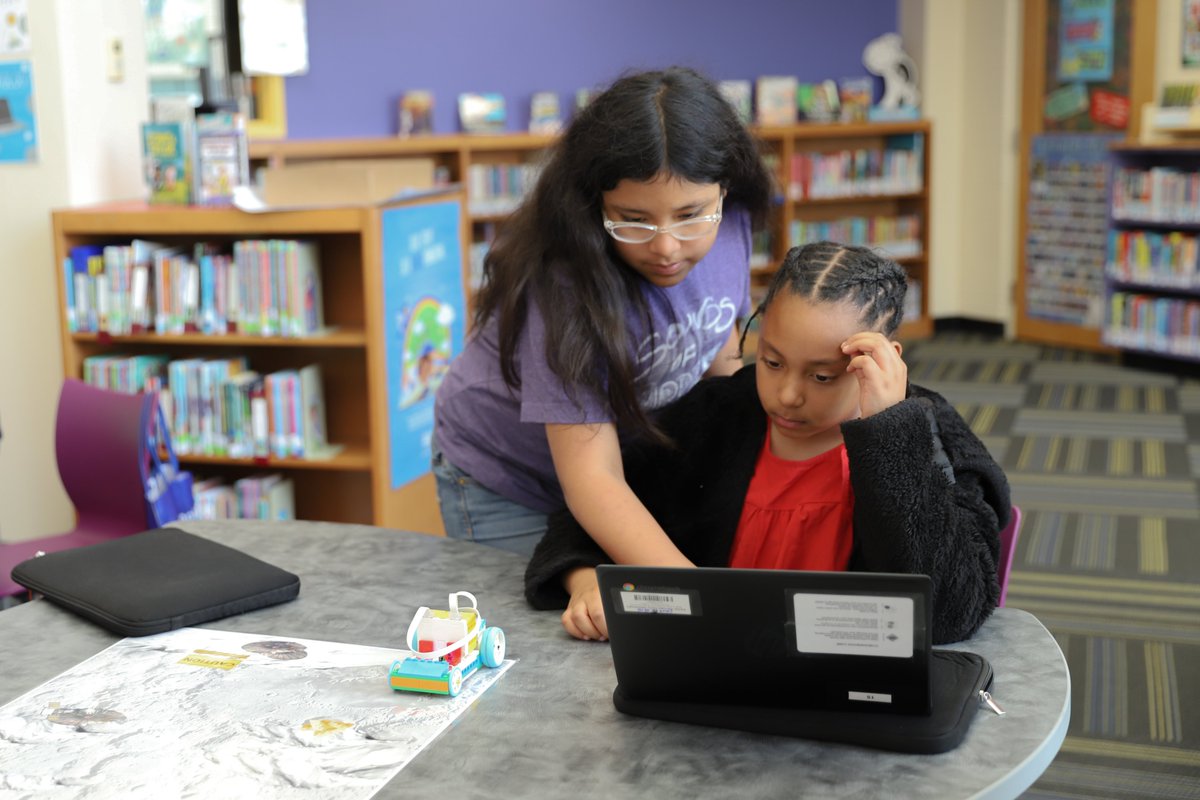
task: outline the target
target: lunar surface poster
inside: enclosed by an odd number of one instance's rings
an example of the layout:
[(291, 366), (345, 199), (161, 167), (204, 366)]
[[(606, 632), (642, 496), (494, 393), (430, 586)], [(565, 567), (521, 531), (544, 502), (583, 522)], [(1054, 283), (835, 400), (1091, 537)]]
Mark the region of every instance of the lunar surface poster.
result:
[(392, 691), (387, 672), (395, 659), (410, 656), (410, 651), (192, 628), (123, 640), (0, 708), (0, 797), (77, 798), (144, 797), (369, 798), (419, 753), (513, 664), (507, 660), (494, 669), (481, 668), (466, 680), (458, 697)]

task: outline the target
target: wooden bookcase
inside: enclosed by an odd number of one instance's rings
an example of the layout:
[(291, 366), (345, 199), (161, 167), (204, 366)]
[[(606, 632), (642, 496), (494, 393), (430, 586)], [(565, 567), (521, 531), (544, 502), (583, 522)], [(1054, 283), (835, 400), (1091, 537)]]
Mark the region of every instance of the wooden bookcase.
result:
[[(933, 327), (928, 311), (929, 279), (929, 182), (931, 125), (926, 121), (851, 124), (808, 124), (754, 129), (776, 167), (779, 192), (770, 223), (771, 257), (766, 265), (753, 270), (755, 283), (763, 284), (790, 245), (789, 230), (793, 221), (821, 222), (856, 216), (916, 215), (919, 222), (916, 253), (897, 260), (907, 268), (912, 281), (921, 285), (920, 315), (901, 326), (900, 337), (915, 338), (931, 335)], [(465, 185), (468, 224), (464, 228), (464, 253), (478, 249), (493, 227), (502, 223), (506, 213), (480, 208), (471, 177), (473, 168), (534, 163), (556, 139), (552, 136), (516, 133), (500, 135), (432, 135), (407, 138), (253, 141), (249, 147), (253, 164), (279, 166), (291, 162), (351, 158), (427, 157), (444, 169), (449, 180)], [(795, 156), (805, 153), (829, 153), (850, 150), (878, 150), (894, 137), (917, 136), (921, 141), (922, 172), (919, 189), (901, 193), (887, 192), (821, 199), (799, 199), (787, 191), (790, 167)]]
[[(232, 241), (249, 238), (298, 238), (318, 243), (325, 319), (331, 334), (301, 338), (190, 334), (164, 335), (153, 333), (122, 335), (70, 332), (65, 311), (66, 297), (62, 269), (56, 269), (64, 375), (81, 378), (83, 359), (97, 354), (163, 354), (174, 357), (246, 355), (251, 368), (263, 373), (317, 363), (322, 368), (329, 440), (343, 449), (329, 460), (260, 458), (250, 459), (180, 455), (181, 463), (199, 477), (218, 476), (228, 482), (252, 473), (282, 472), (294, 482), (297, 518), (368, 524), (433, 533), (443, 532), (431, 473), (394, 490), (390, 486), (385, 341), (382, 298), (383, 289), (381, 216), (385, 207), (349, 207), (250, 215), (234, 209), (176, 208), (130, 202), (56, 211), (52, 214), (56, 263), (61, 265), (74, 245), (127, 243), (135, 237), (184, 246), (199, 241)], [(454, 192), (388, 206), (393, 207), (451, 200), (462, 204), (462, 194)]]
[[(779, 191), (770, 226), (772, 258), (766, 266), (754, 270), (755, 283), (765, 284), (788, 249), (796, 243), (789, 234), (793, 222), (820, 223), (855, 217), (869, 218), (907, 216), (916, 217), (917, 229), (912, 251), (895, 259), (908, 271), (911, 291), (920, 291), (919, 314), (905, 321), (898, 333), (899, 338), (922, 338), (932, 335), (933, 324), (928, 312), (930, 279), (929, 234), (931, 125), (927, 120), (908, 122), (845, 124), (813, 124), (757, 129), (756, 133), (768, 149), (770, 162), (777, 165), (776, 177)], [(911, 138), (915, 141), (920, 165), (915, 184), (902, 190), (882, 188), (863, 191), (859, 188), (844, 196), (804, 197), (795, 189), (791, 166), (796, 158), (810, 154), (826, 155), (857, 151), (880, 152), (896, 139)]]
[[(1200, 234), (1200, 201), (1197, 197), (1200, 177), (1200, 145), (1193, 143), (1160, 146), (1120, 145), (1111, 148), (1113, 183), (1109, 205), (1109, 253), (1105, 281), (1106, 320), (1102, 337), (1105, 344), (1127, 351), (1195, 362), (1200, 360), (1200, 267), (1196, 241)], [(1151, 171), (1166, 171), (1155, 177)]]
[(1029, 239), (1031, 234), (1030, 210), (1035, 138), (1047, 133), (1064, 134), (1123, 134), (1133, 142), (1140, 136), (1142, 107), (1154, 100), (1157, 0), (1118, 0), (1113, 4), (1114, 24), (1112, 54), (1112, 81), (1080, 83), (1091, 92), (1100, 89), (1124, 99), (1128, 108), (1127, 123), (1123, 129), (1097, 123), (1088, 109), (1065, 118), (1047, 117), (1052, 97), (1076, 81), (1059, 78), (1057, 57), (1061, 7), (1055, 0), (1028, 0), (1022, 4), (1022, 86), (1020, 148), (1018, 183), (1018, 239), (1015, 296), (1017, 338), (1025, 341), (1090, 350), (1108, 351), (1102, 340), (1100, 327), (1032, 313), (1029, 294), (1032, 288)]

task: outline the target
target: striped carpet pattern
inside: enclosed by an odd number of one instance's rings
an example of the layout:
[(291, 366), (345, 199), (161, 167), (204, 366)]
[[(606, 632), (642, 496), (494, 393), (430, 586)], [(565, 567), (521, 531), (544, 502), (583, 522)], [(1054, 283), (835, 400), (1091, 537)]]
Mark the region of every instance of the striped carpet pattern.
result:
[(1031, 800), (1094, 798), (1120, 800), (1181, 800), (1200, 797), (1200, 381), (1168, 369), (1126, 368), (1114, 357), (952, 333), (905, 346), (910, 380), (941, 393), (958, 409), (1006, 471), (1024, 519), (1009, 584), (1008, 605), (1034, 613), (1053, 634), (1066, 657), (1072, 677), (1072, 717), (1064, 745), (1050, 768), (1022, 797)]

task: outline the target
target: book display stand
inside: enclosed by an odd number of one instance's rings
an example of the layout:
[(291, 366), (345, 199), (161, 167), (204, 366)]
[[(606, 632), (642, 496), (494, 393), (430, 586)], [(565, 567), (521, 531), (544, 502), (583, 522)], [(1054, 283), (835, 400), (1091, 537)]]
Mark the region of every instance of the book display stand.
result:
[[(82, 377), (85, 358), (98, 355), (150, 355), (173, 359), (245, 357), (249, 367), (262, 373), (298, 369), (315, 364), (323, 375), (326, 437), (334, 452), (323, 458), (186, 454), (179, 460), (197, 475), (221, 477), (227, 483), (263, 470), (281, 473), (294, 483), (296, 518), (367, 524), (435, 533), (442, 531), (433, 478), (425, 461), (415, 478), (396, 486), (391, 437), (396, 425), (390, 409), (393, 390), (387, 357), (397, 323), (384, 318), (392, 310), (382, 267), (389, 240), (384, 229), (400, 213), (423, 220), (429, 208), (450, 206), (456, 221), (450, 238), (461, 235), (462, 194), (456, 191), (377, 206), (250, 214), (231, 208), (168, 207), (129, 202), (57, 211), (52, 215), (56, 260), (62, 265), (73, 249), (146, 239), (187, 249), (198, 243), (231, 243), (255, 239), (296, 239), (314, 242), (319, 259), (324, 328), (312, 334), (286, 336), (247, 332), (213, 334), (196, 331), (164, 333), (117, 328), (121, 333), (72, 330), (68, 317), (71, 290), (63, 270), (58, 269), (59, 313), (65, 376)], [(455, 246), (439, 268), (461, 295), (465, 258)]]

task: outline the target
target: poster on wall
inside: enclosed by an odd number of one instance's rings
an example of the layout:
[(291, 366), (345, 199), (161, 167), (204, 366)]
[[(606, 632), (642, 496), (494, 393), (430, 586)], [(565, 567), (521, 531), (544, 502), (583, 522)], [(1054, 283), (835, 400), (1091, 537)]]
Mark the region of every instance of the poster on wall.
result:
[(239, 0), (242, 69), (245, 74), (291, 76), (308, 73), (308, 50), (305, 0)]
[(453, 356), (462, 350), (466, 323), (460, 230), (461, 207), (457, 201), (391, 208), (382, 212), (383, 317), (385, 328), (391, 489), (395, 490), (428, 472), (430, 463), (434, 397)]
[(1060, 81), (1108, 81), (1113, 75), (1113, 40), (1114, 0), (1062, 0), (1059, 30), (1059, 47), (1058, 76)]
[(1132, 0), (1053, 0), (1046, 5), (1047, 29), (1042, 128), (1047, 131), (1068, 131), (1123, 132), (1128, 128), (1130, 119)]
[(9, 55), (29, 52), (31, 45), (28, 17), (28, 0), (0, 0), (0, 55)]
[(32, 163), (37, 161), (37, 135), (34, 105), (32, 70), (31, 62), (26, 59), (8, 62), (0, 62), (0, 163)]
[(1110, 134), (1058, 134), (1035, 136), (1031, 144), (1027, 228), (1025, 254), (1025, 308), (1029, 317), (1099, 329), (1103, 322), (1105, 261), (1107, 256), (1108, 190), (1110, 176), (1109, 145), (1122, 137)]
[(1183, 0), (1182, 7), (1182, 25), (1183, 37), (1181, 54), (1182, 66), (1187, 67), (1200, 67), (1200, 0)]

